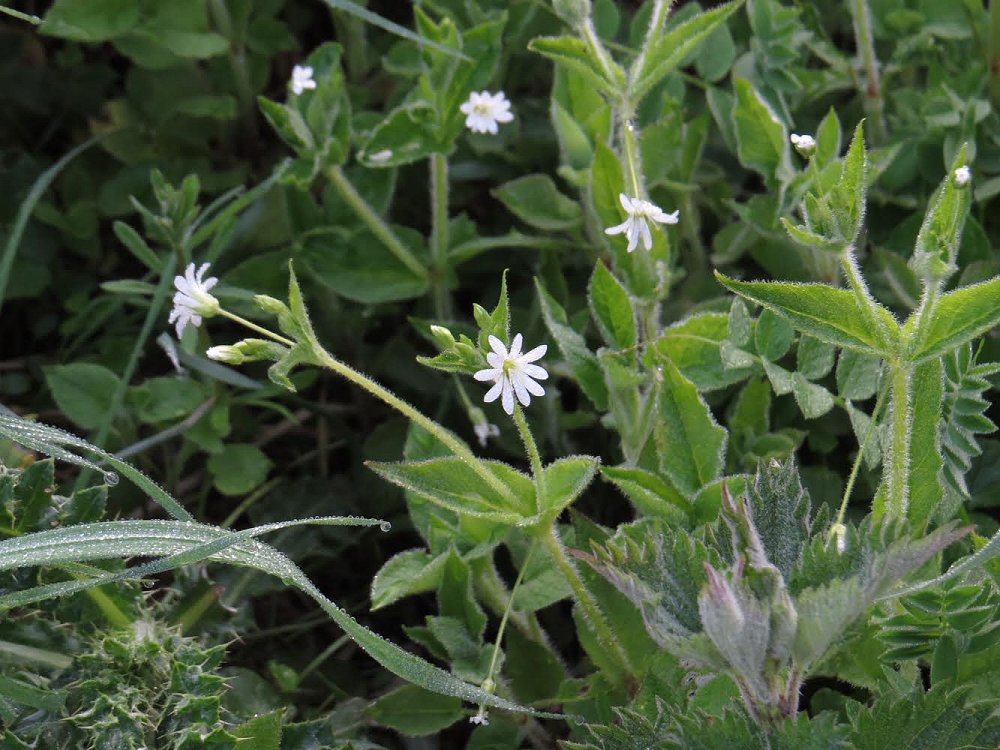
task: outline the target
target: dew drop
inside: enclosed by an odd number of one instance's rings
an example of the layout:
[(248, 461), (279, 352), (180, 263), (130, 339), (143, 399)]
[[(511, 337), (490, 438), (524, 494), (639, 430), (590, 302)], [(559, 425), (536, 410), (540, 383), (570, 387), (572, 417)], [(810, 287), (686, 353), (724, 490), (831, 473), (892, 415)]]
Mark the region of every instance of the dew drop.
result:
[(390, 531), (391, 527), (391, 523), (387, 521), (381, 521), (379, 525), (382, 532), (386, 532)]
[(116, 486), (119, 482), (119, 477), (117, 473), (112, 471), (103, 471), (104, 477), (104, 482), (109, 486)]

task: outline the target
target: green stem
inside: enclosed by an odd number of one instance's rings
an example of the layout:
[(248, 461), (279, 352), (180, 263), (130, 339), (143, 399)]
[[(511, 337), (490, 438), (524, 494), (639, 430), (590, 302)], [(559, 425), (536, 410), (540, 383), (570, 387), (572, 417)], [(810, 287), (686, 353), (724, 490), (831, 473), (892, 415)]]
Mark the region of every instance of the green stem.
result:
[(400, 262), (421, 279), (428, 279), (429, 275), (427, 270), (410, 250), (402, 242), (391, 228), (356, 190), (339, 166), (334, 166), (327, 169), (325, 174), (348, 205), (372, 233)]
[(640, 53), (633, 63), (629, 71), (629, 80), (632, 85), (645, 65), (646, 56), (659, 36), (666, 21), (666, 18), (674, 0), (654, 0), (653, 8), (650, 14), (650, 20)]
[(536, 509), (542, 508), (545, 495), (544, 470), (539, 451), (520, 404), (515, 403), (513, 416), (523, 443), (526, 449), (531, 467), (536, 489)]
[(925, 285), (924, 292), (918, 309), (916, 313), (917, 319), (912, 333), (908, 341), (904, 342), (906, 347), (905, 351), (914, 352), (918, 351), (926, 339), (940, 295), (943, 282), (939, 281), (932, 281)]
[(249, 74), (243, 40), (237, 36), (230, 12), (225, 0), (211, 0), (210, 7), (213, 19), (219, 33), (229, 41), (228, 60), (235, 86), (240, 114), (245, 121), (253, 114), (254, 99)]
[(373, 380), (336, 359), (323, 349), (319, 354), (322, 366), (326, 367), (367, 391), (401, 413), (423, 429), (430, 433), (446, 446), (501, 496), (508, 500), (515, 500), (514, 494), (507, 485), (494, 475), (481, 460), (476, 457), (462, 440), (449, 430), (424, 415), (413, 406)]
[(875, 52), (870, 9), (867, 0), (851, 0), (850, 7), (853, 18), (856, 44), (866, 73), (865, 88), (863, 92), (865, 109), (869, 118), (871, 139), (874, 144), (881, 144), (885, 141), (884, 102), (878, 60)]
[(891, 410), (890, 416), (891, 436), (886, 475), (886, 514), (893, 518), (904, 518), (907, 512), (909, 496), (909, 477), (911, 410), (912, 404), (912, 368), (906, 363), (897, 361), (890, 364)]
[(20, 20), (25, 21), (34, 25), (39, 25), (43, 23), (43, 19), (35, 15), (26, 13), (4, 6), (0, 6), (0, 12), (11, 16)]
[(623, 149), (626, 157), (626, 164), (630, 182), (634, 197), (643, 198), (640, 159), (637, 139), (634, 126), (631, 119), (631, 113), (626, 113), (623, 107), (623, 119), (621, 128)]
[[(475, 575), (474, 579), (476, 591), (482, 602), (496, 614), (501, 615), (504, 611), (511, 594), (497, 572), (491, 556), (483, 556), (469, 562)], [(524, 636), (538, 643), (551, 651), (552, 647), (534, 615), (527, 615), (516, 611), (512, 616), (512, 622)]]
[(590, 49), (591, 53), (603, 70), (607, 80), (610, 84), (615, 81), (614, 70), (614, 66), (609, 53), (600, 40), (592, 21), (589, 16), (581, 25), (578, 31)]
[(579, 574), (574, 564), (567, 555), (556, 524), (554, 522), (548, 531), (541, 536), (548, 551), (573, 591), (577, 601), (594, 630), (603, 649), (614, 657), (629, 675), (635, 674), (626, 653), (607, 622), (596, 600)]
[(841, 504), (834, 525), (843, 525), (849, 500), (866, 450), (876, 432), (878, 419), (883, 405), (888, 388), (884, 386), (879, 389), (878, 396), (867, 428), (863, 437), (844, 491)]
[(256, 324), (240, 316), (230, 312), (220, 307), (219, 315), (230, 319), (254, 331), (270, 338), (290, 348), (296, 346), (296, 342), (277, 334), (270, 330)]
[(486, 680), (492, 681), (495, 672), (501, 645), (509, 617), (513, 609), (513, 604), (516, 593), (521, 583), (535, 549), (535, 543), (530, 547), (509, 595), (498, 630), (491, 660)]
[(449, 240), (448, 210), (449, 200), (448, 171), (447, 157), (443, 154), (435, 153), (430, 158), (431, 174), (432, 222), (431, 241), (431, 255), (432, 273), (431, 278), (436, 316), (441, 320), (450, 317), (450, 303), (446, 286), (447, 280)]

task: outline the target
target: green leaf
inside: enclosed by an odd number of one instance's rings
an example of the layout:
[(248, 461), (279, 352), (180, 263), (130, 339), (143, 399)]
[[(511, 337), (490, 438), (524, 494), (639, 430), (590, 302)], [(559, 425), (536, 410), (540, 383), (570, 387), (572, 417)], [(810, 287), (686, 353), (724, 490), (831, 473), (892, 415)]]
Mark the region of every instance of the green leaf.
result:
[(830, 205), (839, 226), (842, 239), (848, 243), (854, 243), (861, 230), (866, 206), (868, 164), (864, 138), (864, 120), (858, 124), (844, 161), (840, 180), (834, 188), (831, 198)]
[(943, 384), (942, 366), (940, 360), (931, 360), (916, 367), (911, 378), (912, 395), (910, 428), (911, 432), (908, 471), (909, 501), (907, 515), (914, 529), (923, 529), (944, 495), (941, 480), (942, 459), (939, 429), (944, 391)]
[(225, 446), (222, 452), (209, 457), (207, 467), (213, 478), (213, 484), (223, 495), (240, 495), (248, 493), (263, 483), (274, 463), (257, 447), (251, 444), (230, 443)]
[(591, 277), (588, 296), (593, 316), (608, 346), (620, 349), (629, 349), (636, 344), (638, 334), (635, 316), (631, 300), (625, 288), (606, 267), (602, 262), (598, 262)]
[(967, 144), (960, 149), (944, 179), (929, 202), (922, 225), (917, 236), (910, 265), (917, 274), (927, 280), (940, 280), (950, 277), (957, 269), (956, 263), (965, 223), (970, 207), (972, 191), (967, 187), (958, 187), (953, 176), (956, 169), (967, 164)]
[(603, 374), (596, 356), (590, 351), (581, 335), (569, 325), (564, 309), (543, 288), (540, 281), (536, 277), (535, 284), (542, 314), (546, 326), (584, 393), (599, 410), (606, 410), (608, 405), (608, 393)]
[[(1000, 276), (983, 283), (964, 287), (943, 295), (936, 305), (926, 335), (911, 356), (914, 363), (940, 357), (949, 351), (986, 333), (1000, 323)], [(909, 320), (906, 328), (911, 328)]]
[(447, 558), (446, 555), (433, 556), (421, 549), (413, 549), (399, 553), (387, 561), (372, 580), (371, 589), (371, 610), (373, 611), (389, 605), (407, 596), (435, 590), (440, 582), (442, 570)]
[(46, 381), (58, 406), (67, 417), (80, 426), (86, 429), (94, 429), (101, 424), (112, 407), (115, 392), (119, 386), (119, 378), (111, 371), (101, 365), (86, 363), (75, 363), (67, 365), (55, 365), (44, 368)]
[(694, 498), (701, 489), (721, 475), (724, 462), (727, 433), (715, 420), (709, 408), (701, 398), (693, 384), (685, 378), (671, 361), (662, 360), (663, 377), (658, 396), (658, 418), (655, 429), (656, 441), (661, 471), (670, 477), (672, 484), (688, 498)]
[(524, 176), (493, 189), (492, 194), (520, 219), (533, 227), (548, 231), (564, 231), (580, 226), (583, 218), (579, 203), (562, 194), (548, 175), (540, 174), (533, 174)]
[[(416, 298), (424, 295), (429, 287), (426, 277), (419, 276), (391, 253), (384, 244), (366, 229), (350, 232), (339, 227), (314, 229), (300, 241), (301, 256), (309, 273), (322, 284), (348, 299), (365, 304), (375, 304)], [(424, 253), (423, 236), (411, 228), (394, 226), (397, 236), (420, 256)]]
[(601, 476), (618, 487), (642, 514), (663, 519), (672, 525), (686, 525), (693, 514), (692, 503), (656, 474), (639, 468), (621, 467), (601, 467)]
[(735, 12), (744, 5), (742, 0), (735, 0), (694, 16), (664, 33), (657, 32), (648, 34), (646, 47), (629, 73), (633, 102), (638, 103), (661, 81), (685, 62), (691, 53), (701, 45)]
[(600, 463), (600, 459), (589, 456), (570, 456), (558, 460), (545, 467), (543, 471), (545, 490), (544, 496), (539, 504), (539, 511), (553, 518), (575, 501), (591, 482)]
[(786, 395), (794, 391), (796, 381), (795, 374), (767, 360), (763, 360), (763, 368), (771, 386), (777, 395)]
[(762, 97), (747, 79), (736, 77), (734, 83), (736, 96), (732, 117), (737, 143), (737, 153), (742, 164), (760, 173), (771, 186), (787, 182), (793, 174), (790, 158), (788, 134), (784, 124), (768, 103)]
[(861, 614), (869, 603), (864, 594), (858, 579), (853, 577), (833, 581), (826, 586), (804, 589), (795, 599), (795, 606), (798, 613), (798, 621), (792, 649), (793, 659), (805, 671), (824, 655), (838, 638), (843, 637), (847, 629)]
[(839, 395), (845, 399), (863, 401), (875, 395), (879, 384), (881, 368), (881, 362), (877, 357), (869, 356), (850, 350), (841, 351), (836, 370), (836, 378)]
[[(665, 329), (657, 340), (654, 349), (658, 359), (669, 359), (702, 392), (716, 390), (740, 382), (753, 373), (753, 368), (739, 369), (726, 369), (723, 365), (720, 351), (722, 343), (727, 340), (729, 316), (721, 313), (700, 313), (681, 321)], [(792, 331), (789, 327), (789, 345)]]
[(494, 336), (509, 346), (511, 342), (510, 327), (510, 313), (509, 296), (507, 284), (507, 270), (502, 273), (498, 302), (491, 313), (480, 305), (474, 303), (473, 310), (474, 316), (479, 329), (478, 343), (481, 351), (485, 352), (491, 349), (489, 337)]
[(781, 317), (769, 310), (765, 309), (758, 319), (754, 331), (754, 343), (757, 353), (762, 357), (772, 361), (777, 361), (790, 349), (794, 336), (794, 329)]
[(461, 701), (457, 698), (436, 694), (415, 686), (403, 686), (383, 696), (370, 705), (366, 711), (369, 717), (380, 724), (396, 730), (405, 736), (418, 737), (437, 733), (464, 717), (465, 713)]
[(790, 580), (792, 573), (798, 565), (809, 537), (810, 529), (809, 519), (810, 507), (809, 493), (802, 485), (794, 460), (787, 460), (782, 465), (771, 462), (761, 465), (747, 488), (747, 497), (753, 520), (768, 559), (779, 570), (786, 581)]
[(129, 225), (121, 221), (114, 221), (113, 230), (118, 238), (134, 256), (148, 268), (155, 272), (160, 272), (163, 264), (152, 249), (148, 245), (138, 232)]
[(817, 164), (822, 167), (830, 163), (840, 155), (842, 135), (840, 122), (835, 110), (832, 106), (818, 126), (816, 133), (816, 150), (812, 158), (816, 160)]
[(57, 0), (49, 9), (40, 28), (41, 33), (76, 41), (93, 43), (106, 41), (125, 34), (139, 22), (140, 6), (133, 0)]
[(241, 750), (280, 750), (282, 734), (282, 711), (276, 711), (258, 716), (232, 728), (233, 735), (239, 739), (238, 746)]
[(728, 325), (728, 338), (735, 345), (739, 347), (743, 347), (749, 344), (751, 339), (752, 329), (751, 320), (746, 305), (738, 298), (734, 298), (730, 306)]
[(819, 380), (829, 373), (834, 364), (835, 352), (834, 347), (811, 336), (801, 336), (797, 350), (797, 371), (810, 380)]
[(530, 478), (501, 462), (483, 461), (484, 465), (514, 492), (514, 502), (500, 495), (462, 460), (454, 457), (445, 457), (425, 461), (391, 463), (369, 462), (366, 465), (385, 479), (434, 503), (457, 513), (490, 519), (502, 523), (513, 524), (534, 513), (534, 488)]
[(435, 110), (428, 102), (419, 100), (401, 105), (388, 114), (383, 121), (376, 126), (364, 148), (358, 155), (359, 160), (364, 166), (372, 168), (386, 168), (409, 164), (423, 160), (433, 153), (447, 153), (447, 149), (437, 142)]
[(35, 530), (45, 513), (52, 504), (52, 494), (54, 487), (54, 462), (50, 459), (34, 462), (24, 469), (17, 478), (13, 491), (14, 507), (10, 509), (16, 518), (15, 527), (20, 532)]
[(584, 41), (576, 37), (563, 36), (561, 37), (538, 37), (530, 41), (528, 45), (529, 49), (545, 56), (559, 64), (585, 76), (594, 87), (614, 100), (618, 99), (624, 90), (625, 76), (620, 67), (614, 63), (610, 74), (604, 71)]
[(132, 389), (129, 394), (130, 405), (137, 410), (139, 418), (142, 422), (153, 424), (183, 418), (192, 412), (205, 401), (208, 395), (203, 387), (196, 381), (187, 378), (169, 377), (160, 377), (147, 380), (142, 385)]
[(159, 35), (159, 40), (172, 52), (180, 57), (192, 59), (204, 59), (223, 54), (229, 49), (229, 41), (222, 35), (211, 32), (188, 32), (168, 30)]
[[(757, 303), (788, 320), (795, 328), (830, 344), (871, 354), (892, 354), (883, 351), (877, 332), (869, 331), (863, 314), (852, 292), (822, 284), (803, 284), (783, 282), (745, 282), (729, 279), (716, 271), (716, 278), (730, 290)], [(898, 326), (890, 312), (878, 305), (874, 310), (888, 330), (897, 330)], [(1000, 279), (998, 279), (998, 292), (1000, 292)], [(1000, 320), (1000, 310), (996, 316)]]

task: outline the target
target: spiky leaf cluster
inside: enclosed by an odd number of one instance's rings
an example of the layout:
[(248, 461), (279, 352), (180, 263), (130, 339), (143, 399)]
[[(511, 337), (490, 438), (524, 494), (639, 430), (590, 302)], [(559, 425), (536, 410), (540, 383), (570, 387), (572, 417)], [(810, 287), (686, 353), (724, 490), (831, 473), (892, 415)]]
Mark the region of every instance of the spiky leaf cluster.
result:
[(944, 463), (942, 471), (947, 487), (964, 497), (969, 497), (969, 492), (965, 477), (971, 467), (973, 459), (981, 454), (982, 450), (977, 441), (977, 436), (993, 432), (998, 428), (985, 414), (990, 404), (983, 394), (992, 387), (987, 377), (1000, 371), (1000, 363), (977, 363), (970, 343), (953, 351), (944, 357), (945, 390), (942, 417), (939, 430)]

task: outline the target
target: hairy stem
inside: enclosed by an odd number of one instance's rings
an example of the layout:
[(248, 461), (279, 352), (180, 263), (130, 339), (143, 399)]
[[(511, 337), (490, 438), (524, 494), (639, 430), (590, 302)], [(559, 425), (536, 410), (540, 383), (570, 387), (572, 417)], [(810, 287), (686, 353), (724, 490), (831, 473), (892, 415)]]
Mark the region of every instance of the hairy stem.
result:
[(573, 590), (576, 600), (596, 634), (603, 649), (613, 657), (630, 676), (635, 673), (624, 649), (608, 623), (596, 600), (581, 577), (574, 564), (568, 557), (556, 524), (554, 523), (541, 537), (548, 551), (565, 579)]
[(545, 493), (544, 472), (539, 451), (520, 404), (515, 403), (514, 412), (514, 420), (518, 428), (519, 434), (526, 449), (531, 467), (536, 489), (536, 509), (541, 509)]
[(644, 198), (643, 192), (639, 149), (636, 131), (631, 119), (631, 114), (627, 113), (623, 108), (621, 129), (623, 150), (626, 158), (626, 164), (630, 186), (635, 198)]
[(326, 175), (348, 205), (378, 240), (407, 268), (420, 278), (427, 279), (429, 275), (427, 270), (411, 251), (407, 248), (388, 224), (356, 190), (339, 166), (334, 166), (326, 170)]
[(885, 471), (886, 491), (885, 514), (893, 518), (902, 518), (906, 516), (909, 498), (909, 483), (910, 435), (912, 401), (912, 368), (909, 364), (897, 361), (890, 364), (891, 409), (890, 416), (891, 437), (888, 464)]
[(448, 218), (449, 194), (447, 157), (443, 154), (434, 153), (430, 158), (431, 177), (432, 219), (431, 244), (431, 260), (432, 268), (431, 279), (434, 301), (435, 314), (440, 320), (450, 317), (450, 301), (446, 285), (448, 266), (449, 235)]
[(880, 144), (885, 141), (886, 131), (884, 119), (884, 101), (878, 60), (875, 52), (870, 8), (867, 0), (850, 0), (850, 7), (853, 19), (856, 45), (865, 71), (865, 87), (863, 93), (865, 108), (870, 124), (869, 130), (873, 143)]

